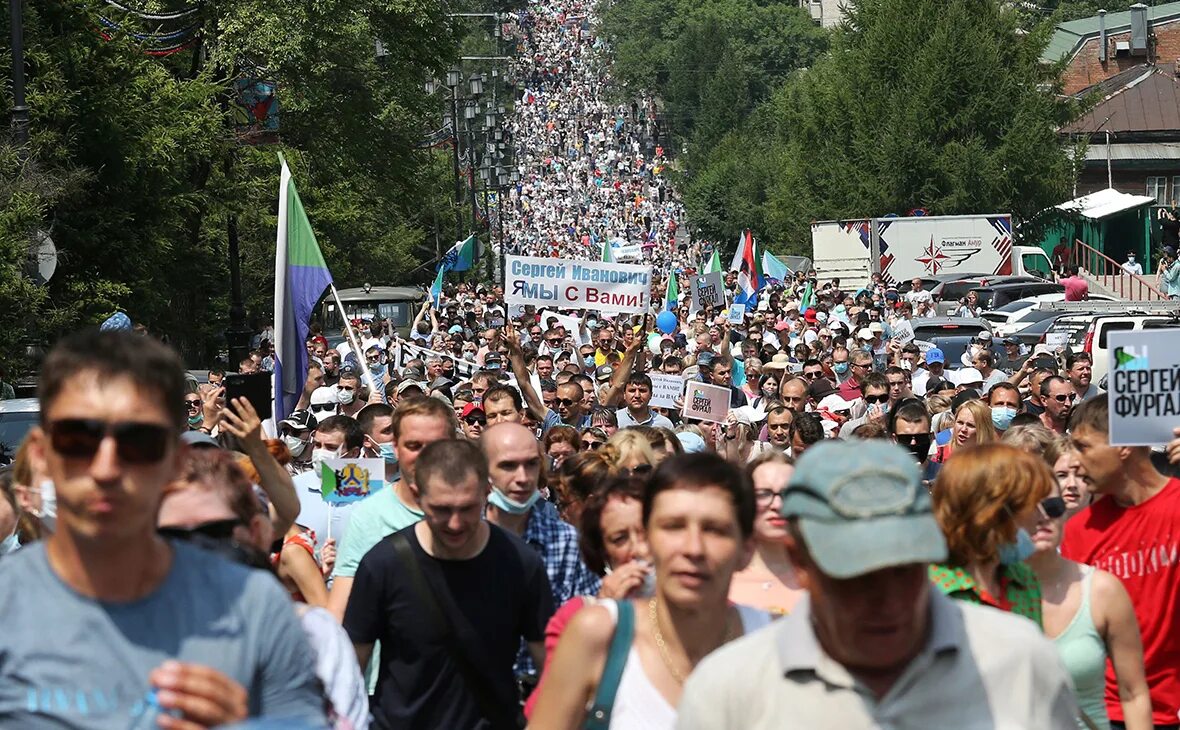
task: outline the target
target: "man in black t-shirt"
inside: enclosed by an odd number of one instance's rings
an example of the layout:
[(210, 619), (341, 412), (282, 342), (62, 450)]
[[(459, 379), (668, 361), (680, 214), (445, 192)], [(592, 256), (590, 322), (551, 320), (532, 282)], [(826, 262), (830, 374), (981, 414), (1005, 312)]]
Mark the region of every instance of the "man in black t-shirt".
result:
[[(512, 666), (522, 637), (539, 667), (543, 664), (544, 628), (555, 609), (544, 565), (536, 551), (517, 537), (483, 519), (490, 484), (487, 461), (474, 443), (447, 439), (427, 446), (417, 458), (415, 490), (425, 519), (382, 540), (359, 563), (343, 622), (364, 667), (377, 640), (383, 644), (376, 690), (370, 705), (376, 728), (441, 728), (493, 730), (514, 727), (519, 707)], [(396, 547), (405, 539), (433, 601), (423, 595)], [(428, 605), (435, 602), (446, 616), (438, 616)]]

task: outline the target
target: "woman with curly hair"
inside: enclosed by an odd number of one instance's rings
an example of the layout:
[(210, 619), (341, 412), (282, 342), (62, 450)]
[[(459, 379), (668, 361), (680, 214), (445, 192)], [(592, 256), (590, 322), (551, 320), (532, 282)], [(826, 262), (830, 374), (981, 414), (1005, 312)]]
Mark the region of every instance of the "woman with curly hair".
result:
[(934, 513), (946, 537), (948, 552), (947, 563), (930, 567), (930, 577), (937, 587), (952, 598), (988, 605), (1024, 616), (1042, 625), (1041, 588), (1033, 571), (1024, 561), (1032, 555), (1035, 547), (1031, 537), (1041, 517), (1055, 518), (1063, 512), (1049, 499), (1056, 483), (1052, 472), (1041, 457), (1005, 444), (995, 443), (962, 448), (941, 468), (932, 492)]

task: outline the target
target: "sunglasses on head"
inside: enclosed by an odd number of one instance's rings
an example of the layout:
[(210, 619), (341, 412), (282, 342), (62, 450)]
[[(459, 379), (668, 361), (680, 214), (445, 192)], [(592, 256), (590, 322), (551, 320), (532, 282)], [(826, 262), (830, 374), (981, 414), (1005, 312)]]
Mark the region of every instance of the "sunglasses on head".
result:
[(1066, 513), (1066, 505), (1064, 499), (1060, 497), (1050, 497), (1043, 500), (1037, 505), (1038, 511), (1042, 517), (1050, 520), (1059, 518)]
[(95, 419), (59, 419), (48, 424), (46, 429), (53, 449), (58, 453), (69, 458), (93, 458), (107, 436), (113, 437), (116, 442), (119, 459), (129, 464), (148, 464), (160, 461), (166, 454), (169, 444), (175, 442), (176, 436), (170, 427), (152, 423), (126, 422), (111, 423)]
[(244, 525), (243, 521), (237, 517), (206, 522), (190, 527), (164, 527), (158, 528), (157, 533), (164, 537), (188, 542), (194, 540), (197, 536), (218, 540), (230, 540), (233, 536), (233, 532), (236, 527)]

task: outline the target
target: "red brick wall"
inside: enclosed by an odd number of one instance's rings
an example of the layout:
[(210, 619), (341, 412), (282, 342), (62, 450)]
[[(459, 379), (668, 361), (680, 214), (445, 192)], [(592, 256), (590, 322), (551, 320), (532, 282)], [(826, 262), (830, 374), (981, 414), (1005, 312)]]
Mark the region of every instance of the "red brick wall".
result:
[(1072, 94), (1128, 69), (1150, 61), (1164, 66), (1180, 59), (1180, 21), (1173, 20), (1165, 24), (1153, 23), (1152, 30), (1155, 36), (1154, 52), (1152, 57), (1134, 56), (1114, 57), (1114, 41), (1130, 41), (1130, 29), (1116, 34), (1108, 33), (1108, 44), (1107, 62), (1099, 62), (1099, 45), (1097, 37), (1088, 39), (1069, 63), (1063, 75), (1065, 94)]

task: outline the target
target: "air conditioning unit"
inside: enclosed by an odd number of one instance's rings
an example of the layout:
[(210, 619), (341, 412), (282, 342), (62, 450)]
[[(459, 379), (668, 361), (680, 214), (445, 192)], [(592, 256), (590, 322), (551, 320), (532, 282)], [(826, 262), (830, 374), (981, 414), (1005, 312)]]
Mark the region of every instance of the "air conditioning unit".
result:
[(1125, 57), (1130, 56), (1131, 47), (1129, 41), (1115, 41), (1115, 57)]

